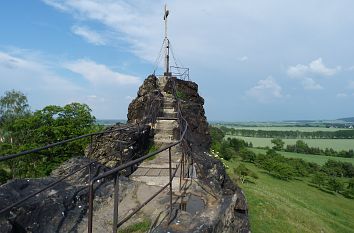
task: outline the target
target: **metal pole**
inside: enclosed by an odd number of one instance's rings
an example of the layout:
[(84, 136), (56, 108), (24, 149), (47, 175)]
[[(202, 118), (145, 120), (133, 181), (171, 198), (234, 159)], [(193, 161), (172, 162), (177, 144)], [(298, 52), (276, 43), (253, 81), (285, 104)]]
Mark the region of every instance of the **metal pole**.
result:
[(184, 169), (183, 170), (184, 160), (184, 154), (182, 150), (182, 158), (180, 172), (180, 176), (179, 189), (180, 193), (181, 191), (181, 186), (183, 173)]
[(165, 27), (165, 41), (166, 45), (165, 56), (165, 75), (168, 76), (169, 72), (169, 41), (167, 35), (167, 18), (169, 14), (169, 10), (168, 12), (167, 7), (165, 3), (164, 15)]
[(170, 218), (172, 215), (172, 171), (171, 156), (171, 146), (169, 149), (169, 179), (170, 177), (169, 181), (170, 195)]
[(114, 181), (114, 204), (113, 221), (113, 227), (112, 231), (113, 233), (117, 233), (118, 215), (119, 197), (119, 173), (116, 174)]
[(90, 180), (89, 191), (89, 205), (88, 222), (88, 233), (92, 233), (93, 217), (93, 202), (94, 196), (93, 198), (94, 193), (93, 186), (95, 184), (91, 181)]
[[(89, 155), (89, 160), (91, 163), (92, 151), (92, 141), (93, 135), (90, 136), (90, 140)], [(91, 164), (90, 162), (88, 169), (89, 174), (88, 175), (88, 180), (90, 183), (91, 179), (92, 170), (91, 168)]]

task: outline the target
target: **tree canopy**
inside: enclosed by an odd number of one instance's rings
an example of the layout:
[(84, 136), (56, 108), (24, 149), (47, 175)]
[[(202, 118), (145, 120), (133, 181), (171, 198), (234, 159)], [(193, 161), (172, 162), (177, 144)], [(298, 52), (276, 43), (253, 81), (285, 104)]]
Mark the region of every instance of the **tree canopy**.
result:
[[(91, 115), (91, 110), (86, 104), (76, 103), (71, 103), (64, 106), (49, 105), (40, 110), (34, 112), (30, 112), (26, 97), (21, 93), (16, 91), (10, 91), (4, 96), (7, 98), (2, 98), (2, 112), (5, 120), (2, 123), (2, 128), (6, 130), (11, 137), (11, 140), (6, 140), (0, 144), (0, 155), (11, 154), (71, 138), (98, 130), (98, 127), (95, 123), (95, 117)], [(34, 154), (29, 154), (19, 158), (6, 161), (6, 167), (0, 167), (0, 177), (38, 177), (49, 175), (52, 170), (68, 159), (74, 156), (83, 155), (88, 141), (87, 139), (83, 139), (75, 141)], [(0, 181), (6, 180), (4, 178)]]

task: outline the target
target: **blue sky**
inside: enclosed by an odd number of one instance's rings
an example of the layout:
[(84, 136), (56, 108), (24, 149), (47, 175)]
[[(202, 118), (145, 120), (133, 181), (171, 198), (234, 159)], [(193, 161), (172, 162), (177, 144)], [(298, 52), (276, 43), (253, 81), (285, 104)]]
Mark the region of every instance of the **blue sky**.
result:
[[(169, 22), (170, 27), (169, 34), (179, 64), (191, 68), (191, 79), (198, 83), (200, 93), (205, 99), (206, 114), (209, 120), (240, 121), (254, 121), (308, 119), (332, 119), (354, 115), (354, 30), (354, 2), (349, 0), (306, 0), (269, 1), (255, 0), (196, 1), (176, 0), (167, 2), (170, 11)], [(122, 119), (126, 117), (128, 105), (146, 76), (151, 73), (163, 39), (162, 9), (165, 1), (119, 0), (43, 0), (34, 1), (6, 0), (0, 6), (0, 94), (9, 89), (20, 90), (26, 94), (33, 109), (39, 109), (50, 104), (62, 105), (75, 101), (87, 103), (97, 118)]]

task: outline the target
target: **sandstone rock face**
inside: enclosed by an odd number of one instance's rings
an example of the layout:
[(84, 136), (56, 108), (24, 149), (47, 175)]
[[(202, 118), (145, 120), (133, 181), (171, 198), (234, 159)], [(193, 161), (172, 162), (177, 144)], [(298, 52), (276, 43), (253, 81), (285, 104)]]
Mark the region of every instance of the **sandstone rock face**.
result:
[[(106, 131), (111, 133), (95, 136), (93, 139), (92, 147), (88, 146), (85, 152), (86, 156), (98, 162), (103, 165), (111, 168), (134, 159), (136, 159), (143, 155), (147, 148), (149, 143), (150, 137), (150, 127), (146, 125), (135, 125), (123, 130), (118, 130), (126, 127), (129, 125), (121, 124), (107, 128)], [(125, 175), (129, 175), (132, 172), (126, 171)]]
[(191, 81), (186, 81), (178, 79), (172, 77), (168, 82), (164, 90), (168, 93), (172, 93), (174, 89), (173, 86), (173, 82), (175, 82), (176, 95), (181, 101), (181, 108), (182, 114), (188, 123), (188, 129), (186, 137), (194, 151), (209, 151), (211, 143), (211, 137), (209, 132), (207, 120), (205, 116), (205, 112), (203, 107), (204, 103), (204, 99), (198, 94), (198, 85)]
[[(74, 175), (55, 186), (39, 194), (16, 207), (4, 215), (0, 216), (0, 233), (34, 232), (36, 233), (67, 232), (77, 232), (77, 228), (78, 224), (86, 214), (87, 210), (87, 204), (88, 190), (86, 185), (88, 181), (88, 168), (85, 168)], [(50, 177), (34, 179), (22, 179), (14, 180), (0, 186), (0, 209), (1, 209), (43, 188), (49, 184), (72, 172), (81, 166), (89, 162), (89, 159), (82, 157), (77, 157), (66, 162), (52, 173)], [(96, 192), (95, 200), (98, 204), (108, 197), (113, 187), (112, 182), (100, 182), (95, 186)], [(92, 175), (101, 173), (109, 169), (101, 164), (96, 163), (91, 167)]]
[(150, 75), (145, 80), (141, 87), (140, 87), (136, 97), (130, 104), (128, 108), (128, 113), (127, 117), (128, 119), (128, 123), (134, 123), (141, 122), (148, 117), (152, 116), (159, 112), (162, 101), (162, 96), (160, 91), (158, 87), (158, 80), (155, 75)]
[[(182, 114), (188, 123), (187, 142), (183, 144), (188, 150), (189, 161), (193, 161), (193, 165), (186, 164), (186, 171), (196, 174), (196, 179), (185, 179), (190, 185), (185, 186), (186, 192), (173, 190), (174, 208), (174, 221), (167, 225), (168, 219), (169, 194), (167, 189), (138, 212), (127, 224), (134, 224), (138, 218), (149, 218), (153, 224), (153, 232), (191, 232), (200, 233), (204, 232), (217, 233), (249, 232), (248, 210), (246, 200), (242, 190), (233, 183), (228, 176), (222, 163), (208, 154), (211, 140), (203, 106), (204, 100), (198, 93), (198, 85), (194, 82), (179, 80), (175, 78), (168, 78), (162, 91), (157, 78), (151, 74), (139, 89), (137, 96), (131, 103), (128, 110), (128, 124), (135, 126), (124, 131), (114, 132), (93, 138), (93, 145), (88, 147), (85, 153), (87, 157), (74, 158), (66, 162), (52, 173), (50, 177), (38, 179), (31, 179), (15, 180), (0, 186), (0, 209), (38, 190), (68, 174), (89, 161), (97, 161), (92, 168), (92, 175), (96, 175), (120, 164), (137, 158), (143, 155), (154, 134), (154, 123), (148, 124), (142, 124), (148, 119), (154, 121), (154, 117), (165, 116), (165, 112), (160, 112), (161, 106), (168, 107), (175, 106), (176, 102), (166, 103), (166, 93), (177, 96), (180, 100)], [(30, 199), (0, 218), (0, 232), (10, 233), (15, 232), (85, 232), (87, 226), (88, 168), (86, 168), (41, 194)], [(119, 211), (120, 219), (136, 208), (161, 187), (125, 177), (130, 175), (135, 168), (121, 172), (119, 187), (120, 206)], [(107, 232), (111, 231), (112, 224), (111, 220), (113, 201), (112, 195), (113, 191), (112, 176), (95, 184), (94, 223), (94, 232)], [(176, 201), (184, 198), (189, 199), (191, 207), (200, 206), (194, 211), (186, 211), (189, 208)], [(179, 139), (181, 126), (173, 131), (173, 139)], [(156, 164), (156, 160), (165, 161), (162, 156), (146, 162)], [(107, 129), (109, 131), (125, 127), (125, 125), (117, 125)], [(183, 154), (179, 148), (173, 156)], [(159, 220), (160, 216), (167, 216)], [(124, 146), (121, 141), (127, 142)]]

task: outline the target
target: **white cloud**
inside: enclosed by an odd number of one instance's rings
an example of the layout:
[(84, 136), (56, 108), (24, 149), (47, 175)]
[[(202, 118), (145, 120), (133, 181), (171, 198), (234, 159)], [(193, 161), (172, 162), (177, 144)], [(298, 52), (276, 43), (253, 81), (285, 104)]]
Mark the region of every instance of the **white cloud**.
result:
[(331, 76), (337, 73), (341, 69), (340, 66), (338, 66), (335, 68), (329, 68), (324, 65), (322, 61), (322, 58), (318, 58), (317, 60), (312, 61), (309, 65), (310, 71), (316, 74), (317, 74), (325, 76)]
[(319, 76), (324, 77), (328, 77), (337, 74), (341, 69), (340, 65), (335, 68), (329, 68), (325, 66), (323, 62), (321, 57), (317, 59), (312, 61), (307, 65), (299, 64), (298, 64), (294, 66), (290, 66), (287, 71), (288, 76), (299, 80), (305, 90), (320, 90), (324, 87), (317, 82), (313, 78)]
[(302, 80), (302, 84), (305, 90), (319, 90), (323, 89), (323, 87), (312, 79), (313, 78), (303, 78)]
[(73, 33), (82, 37), (88, 42), (93, 44), (96, 45), (105, 45), (106, 43), (106, 39), (100, 34), (86, 27), (80, 26), (73, 26), (71, 30), (72, 30)]
[(249, 58), (246, 56), (242, 56), (244, 57), (239, 57), (238, 60), (242, 62), (246, 62)]
[(108, 84), (119, 85), (127, 85), (131, 84), (136, 85), (141, 83), (138, 77), (130, 75), (123, 74), (112, 70), (105, 65), (101, 64), (98, 64), (93, 61), (85, 59), (81, 59), (76, 61), (67, 63), (63, 66), (67, 69), (75, 73), (79, 74), (87, 80), (92, 83), (96, 85)]
[(25, 89), (32, 88), (36, 89), (57, 90), (77, 90), (81, 88), (64, 78), (53, 71), (53, 67), (46, 63), (47, 61), (42, 60), (39, 58), (27, 57), (26, 53), (19, 55), (20, 51), (19, 48), (16, 52), (16, 56), (8, 52), (0, 52), (0, 67), (1, 81), (3, 85), (10, 86), (20, 86)]
[(298, 65), (289, 67), (287, 71), (287, 74), (292, 77), (302, 77), (307, 74), (308, 70), (309, 70), (308, 66), (299, 64)]
[(347, 97), (347, 94), (345, 93), (339, 93), (335, 96), (338, 98), (343, 98)]
[(282, 91), (282, 87), (270, 76), (268, 78), (261, 80), (258, 81), (256, 86), (253, 87), (247, 91), (247, 95), (252, 97), (256, 99), (258, 101), (262, 103), (270, 102), (275, 99), (278, 99), (283, 97)]
[(62, 1), (54, 0), (42, 0), (47, 4), (62, 11), (70, 13), (82, 23), (86, 21), (95, 21), (100, 23), (112, 32), (117, 34), (118, 40), (123, 39), (128, 42), (129, 42), (132, 47), (133, 52), (144, 59), (150, 61), (154, 61), (160, 42), (156, 39), (162, 30), (156, 26), (161, 25), (161, 9), (156, 9), (153, 4), (148, 2), (134, 1), (129, 2), (108, 0), (104, 1), (100, 0), (89, 0), (85, 1), (67, 0)]
[(315, 75), (328, 76), (332, 76), (339, 72), (341, 69), (340, 65), (335, 68), (329, 68), (324, 65), (321, 57), (315, 60), (314, 60), (307, 65), (299, 64), (294, 66), (290, 66), (287, 71), (287, 74), (292, 77), (297, 78), (301, 78), (306, 76)]

